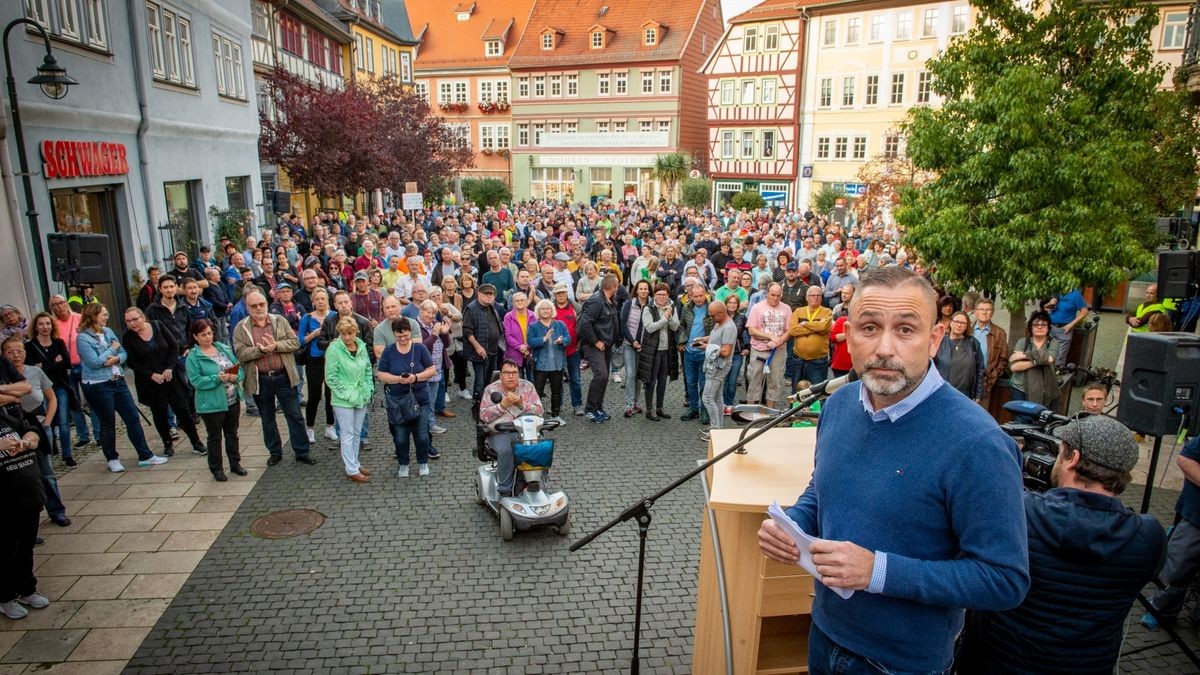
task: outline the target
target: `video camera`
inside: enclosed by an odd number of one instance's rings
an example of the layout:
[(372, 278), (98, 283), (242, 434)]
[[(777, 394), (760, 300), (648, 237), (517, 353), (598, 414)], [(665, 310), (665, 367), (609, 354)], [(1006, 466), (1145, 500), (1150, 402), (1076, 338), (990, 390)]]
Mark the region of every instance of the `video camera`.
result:
[(1102, 384), (1108, 392), (1115, 386), (1121, 386), (1117, 373), (1111, 369), (1095, 367), (1091, 368), (1084, 368), (1072, 363), (1055, 366), (1056, 376), (1070, 376), (1073, 386), (1080, 387), (1094, 381)]
[(1004, 409), (1016, 415), (1035, 419), (1033, 423), (1011, 422), (1001, 425), (1002, 430), (1018, 441), (1021, 446), (1021, 465), (1024, 486), (1028, 489), (1040, 493), (1052, 488), (1051, 473), (1059, 452), (1059, 439), (1051, 434), (1051, 430), (1072, 420), (1054, 413), (1042, 405), (1026, 401), (1010, 401), (1004, 404)]

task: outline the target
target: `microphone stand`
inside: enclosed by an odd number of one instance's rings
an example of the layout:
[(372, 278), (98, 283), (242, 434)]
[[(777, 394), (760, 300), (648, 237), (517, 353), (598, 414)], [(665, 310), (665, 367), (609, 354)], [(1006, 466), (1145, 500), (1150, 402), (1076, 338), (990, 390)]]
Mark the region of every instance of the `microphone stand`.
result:
[(825, 395), (819, 392), (799, 400), (793, 407), (767, 422), (755, 432), (709, 460), (703, 463), (652, 495), (645, 497), (629, 506), (612, 520), (571, 545), (568, 550), (574, 552), (586, 546), (598, 537), (620, 523), (635, 519), (638, 525), (639, 545), (635, 610), (634, 641), (630, 667), (631, 675), (638, 675), (640, 666), (639, 653), (646, 543), (648, 532), (652, 519), (650, 510), (658, 500), (733, 453), (744, 453), (747, 445), (767, 431), (799, 415), (810, 405)]

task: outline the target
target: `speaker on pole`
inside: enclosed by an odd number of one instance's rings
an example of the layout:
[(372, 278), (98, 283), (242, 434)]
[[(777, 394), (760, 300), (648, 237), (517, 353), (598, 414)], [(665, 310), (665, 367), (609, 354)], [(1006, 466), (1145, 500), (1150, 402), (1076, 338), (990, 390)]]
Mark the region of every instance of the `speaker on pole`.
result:
[(108, 250), (108, 236), (103, 234), (81, 233), (52, 233), (46, 236), (50, 253), (52, 280), (69, 284), (85, 284), (108, 283), (112, 280), (104, 259)]
[(1200, 402), (1196, 399), (1200, 390), (1200, 336), (1188, 333), (1134, 333), (1129, 333), (1117, 415), (1118, 420), (1128, 427), (1141, 433), (1158, 437), (1171, 436), (1179, 432), (1180, 425), (1195, 432), (1200, 425)]
[(1159, 253), (1158, 265), (1157, 290), (1159, 298), (1188, 298), (1195, 294), (1197, 283), (1198, 251), (1193, 250), (1163, 251)]

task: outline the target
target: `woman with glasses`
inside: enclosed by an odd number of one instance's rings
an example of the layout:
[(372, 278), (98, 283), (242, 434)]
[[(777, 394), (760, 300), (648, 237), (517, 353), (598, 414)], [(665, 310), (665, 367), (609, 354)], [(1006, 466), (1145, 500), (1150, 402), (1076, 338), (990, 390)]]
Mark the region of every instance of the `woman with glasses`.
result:
[(100, 424), (99, 440), (109, 471), (117, 473), (125, 471), (116, 449), (115, 416), (119, 414), (125, 424), (128, 437), (138, 456), (140, 467), (149, 467), (166, 463), (169, 459), (153, 454), (149, 449), (136, 405), (125, 381), (124, 365), (128, 354), (108, 325), (109, 313), (106, 307), (98, 303), (85, 305), (82, 315), (81, 327), (77, 340), (77, 349), (82, 366), (81, 379), (84, 396)]
[[(1032, 314), (1027, 323), (1026, 337), (1019, 341), (1008, 359), (1012, 373), (1010, 384), (1012, 400), (1026, 400), (1041, 404), (1051, 409), (1057, 408), (1059, 390), (1055, 373), (1055, 355), (1058, 349), (1058, 341), (1050, 336), (1050, 315), (1042, 309)], [(1022, 422), (1031, 422), (1032, 418), (1017, 416)]]
[[(431, 396), (428, 383), (436, 374), (436, 368), (429, 352), (423, 344), (414, 342), (410, 323), (405, 316), (392, 321), (391, 326), (396, 340), (395, 344), (386, 348), (379, 359), (377, 376), (385, 385), (385, 396), (393, 400), (388, 402), (389, 422), (395, 446), (396, 456), (400, 465), (398, 475), (402, 478), (409, 477), (409, 457), (410, 441), (415, 444), (420, 476), (430, 475), (428, 465), (430, 442), (429, 420), (431, 411)], [(414, 416), (392, 415), (393, 412), (410, 393), (420, 409)]]
[(970, 320), (966, 312), (956, 310), (949, 319), (949, 330), (940, 343), (933, 361), (939, 373), (949, 384), (972, 400), (979, 402), (982, 397), (985, 364), (979, 344), (973, 337)]
[(40, 367), (51, 382), (57, 405), (53, 416), (47, 416), (47, 425), (56, 432), (63, 463), (69, 467), (77, 466), (70, 440), (71, 412), (80, 410), (80, 405), (70, 384), (70, 357), (65, 342), (59, 337), (56, 324), (51, 315), (43, 312), (36, 315), (30, 327), (28, 339), (25, 343), (26, 363)]
[[(344, 430), (359, 429), (363, 427), (371, 398), (374, 392), (374, 381), (372, 376), (369, 350), (364, 341), (358, 338), (358, 324), (351, 316), (339, 317), (336, 328), (340, 339), (331, 342), (325, 354), (325, 367), (324, 378), (332, 395), (331, 402), (340, 427)], [(359, 433), (340, 433), (341, 452), (347, 479), (359, 483), (368, 482), (371, 471), (361, 466), (359, 456), (361, 437)]]
[(240, 413), (239, 374), (238, 361), (231, 347), (221, 342), (215, 342), (213, 326), (206, 320), (199, 320), (190, 325), (189, 332), (194, 344), (186, 359), (187, 374), (194, 391), (195, 408), (206, 428), (208, 466), (215, 480), (219, 482), (228, 481), (223, 467), (222, 444), (229, 461), (229, 470), (243, 477), (248, 473), (241, 465), (238, 430)]

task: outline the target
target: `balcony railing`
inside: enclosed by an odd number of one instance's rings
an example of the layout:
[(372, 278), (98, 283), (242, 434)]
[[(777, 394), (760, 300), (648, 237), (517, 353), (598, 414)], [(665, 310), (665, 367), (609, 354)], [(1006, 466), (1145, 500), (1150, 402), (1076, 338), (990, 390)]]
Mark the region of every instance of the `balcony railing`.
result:
[(318, 66), (307, 60), (282, 50), (278, 51), (279, 65), (289, 72), (299, 76), (315, 84), (321, 84), (328, 88), (339, 89), (343, 88), (345, 83), (343, 77), (327, 69)]
[(1186, 69), (1200, 64), (1200, 0), (1199, 0), (1190, 8), (1186, 34), (1182, 66)]

